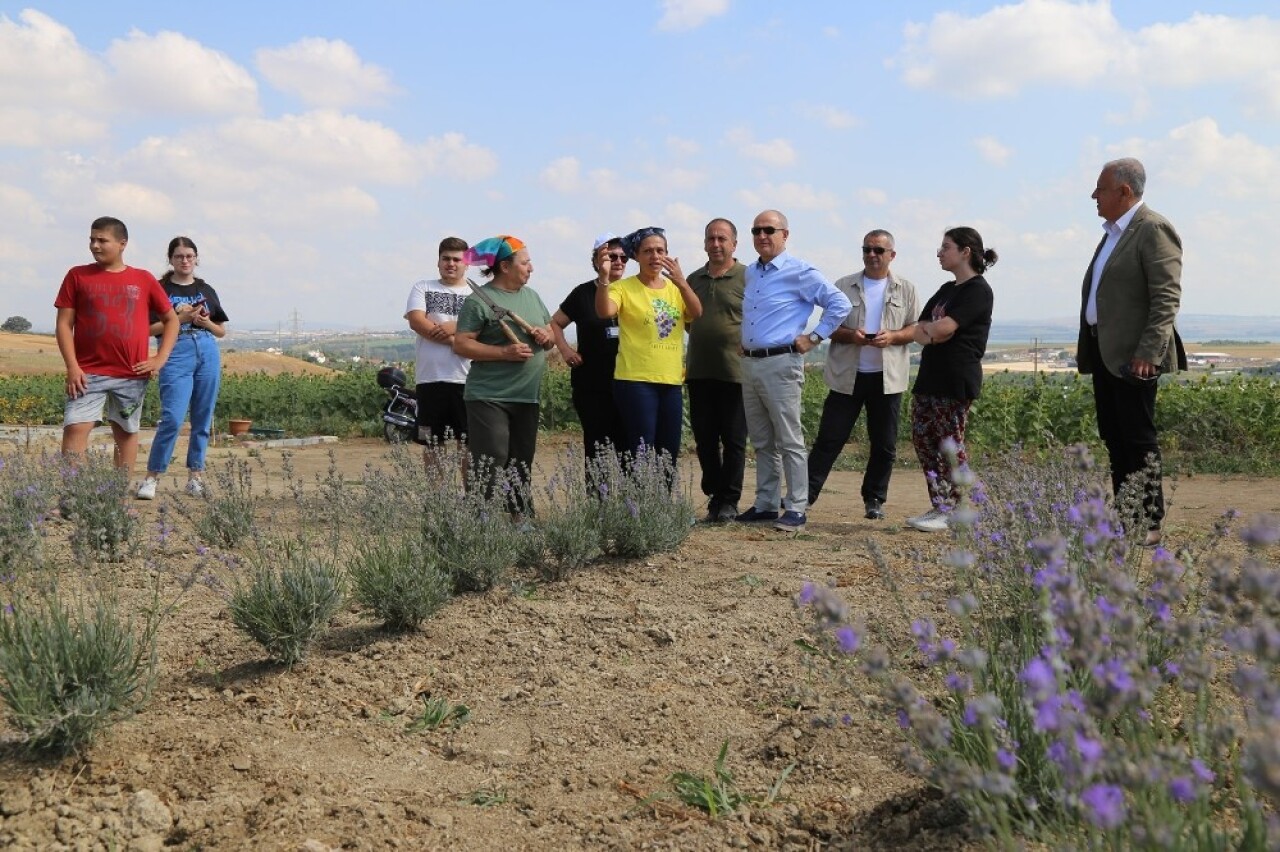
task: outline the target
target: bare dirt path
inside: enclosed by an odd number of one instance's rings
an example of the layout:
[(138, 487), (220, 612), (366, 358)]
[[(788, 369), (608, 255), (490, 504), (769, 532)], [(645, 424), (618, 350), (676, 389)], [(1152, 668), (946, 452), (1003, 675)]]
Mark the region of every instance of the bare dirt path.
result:
[[(812, 675), (795, 641), (804, 634), (792, 602), (804, 578), (839, 584), (855, 608), (883, 619), (898, 618), (877, 579), (871, 551), (877, 545), (911, 594), (947, 585), (938, 561), (947, 539), (916, 534), (900, 522), (926, 505), (923, 478), (907, 467), (896, 472), (888, 522), (861, 519), (858, 473), (836, 472), (799, 537), (740, 525), (698, 526), (677, 552), (642, 561), (600, 563), (566, 582), (459, 597), (415, 635), (385, 635), (349, 608), (308, 662), (290, 672), (262, 662), (261, 651), (232, 628), (219, 597), (198, 588), (163, 632), (159, 689), (145, 711), (115, 728), (80, 760), (32, 762), (7, 745), (0, 765), (0, 846), (48, 849), (307, 849), (766, 849), (964, 848), (968, 842), (951, 809), (929, 798), (897, 760), (897, 731), (867, 692), (838, 693)], [(1199, 536), (1225, 508), (1280, 512), (1280, 489), (1268, 479), (1197, 477), (1178, 483), (1168, 524), (1171, 543)], [(777, 803), (714, 821), (661, 794), (674, 770), (707, 772), (726, 739), (729, 766), (741, 791), (762, 797), (787, 766), (794, 765)], [(419, 689), (468, 705), (473, 718), (454, 732), (407, 732)], [(383, 459), (386, 446), (375, 441), (346, 441), (334, 449), (339, 468), (350, 478)], [(307, 480), (330, 466), (328, 446), (293, 450), (294, 467)], [(95, 567), (125, 590), (144, 586), (145, 567)], [(848, 725), (816, 726), (827, 698), (851, 715)], [(260, 450), (269, 467), (280, 463), (277, 450)], [(247, 450), (218, 448), (214, 458)], [(159, 504), (139, 505), (150, 518)]]

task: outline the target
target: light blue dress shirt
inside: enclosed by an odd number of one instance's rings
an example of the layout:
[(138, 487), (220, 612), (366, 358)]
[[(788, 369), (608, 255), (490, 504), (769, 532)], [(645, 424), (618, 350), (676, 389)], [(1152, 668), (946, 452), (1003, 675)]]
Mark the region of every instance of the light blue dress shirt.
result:
[(746, 268), (743, 307), (742, 342), (743, 349), (764, 349), (790, 345), (802, 334), (815, 307), (822, 307), (823, 313), (815, 331), (826, 340), (842, 322), (852, 308), (849, 298), (812, 266), (784, 251), (767, 264), (757, 260)]

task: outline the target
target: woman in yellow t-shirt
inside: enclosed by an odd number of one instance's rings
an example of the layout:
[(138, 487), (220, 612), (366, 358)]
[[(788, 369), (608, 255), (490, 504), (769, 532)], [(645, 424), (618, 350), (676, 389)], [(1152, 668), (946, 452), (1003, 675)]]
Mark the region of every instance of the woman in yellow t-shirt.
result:
[(678, 455), (683, 421), (682, 382), (685, 326), (700, 317), (703, 307), (682, 273), (678, 259), (668, 255), (666, 239), (662, 228), (646, 227), (627, 235), (621, 242), (628, 257), (637, 261), (641, 270), (635, 276), (597, 287), (595, 308), (602, 319), (617, 317), (621, 335), (613, 385), (615, 400), (627, 430), (630, 451), (634, 453), (647, 446), (669, 454), (673, 462)]

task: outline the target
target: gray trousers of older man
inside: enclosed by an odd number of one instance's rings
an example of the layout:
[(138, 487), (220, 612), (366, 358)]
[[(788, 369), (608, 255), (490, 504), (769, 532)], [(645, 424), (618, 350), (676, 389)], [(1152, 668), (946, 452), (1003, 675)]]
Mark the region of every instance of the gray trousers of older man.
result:
[(807, 457), (801, 421), (801, 402), (804, 379), (804, 357), (796, 352), (763, 358), (742, 357), (743, 401), (749, 435), (756, 454), (756, 492), (754, 506), (761, 511), (777, 511), (780, 503), (782, 478), (786, 483), (786, 493), (781, 502), (786, 510), (806, 513), (808, 506), (807, 494), (808, 486)]

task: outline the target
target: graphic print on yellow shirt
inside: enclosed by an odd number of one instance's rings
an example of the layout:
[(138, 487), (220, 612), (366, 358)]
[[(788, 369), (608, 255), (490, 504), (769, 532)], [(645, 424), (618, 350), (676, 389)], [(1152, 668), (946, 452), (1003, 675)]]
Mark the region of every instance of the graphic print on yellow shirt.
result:
[(681, 384), (683, 379), (684, 317), (685, 304), (678, 288), (668, 280), (661, 289), (650, 289), (636, 276), (610, 284), (610, 299), (619, 305), (620, 343), (615, 378), (624, 380), (650, 382), (662, 384)]

